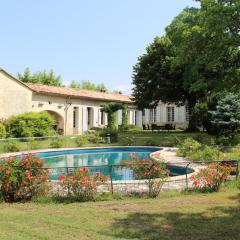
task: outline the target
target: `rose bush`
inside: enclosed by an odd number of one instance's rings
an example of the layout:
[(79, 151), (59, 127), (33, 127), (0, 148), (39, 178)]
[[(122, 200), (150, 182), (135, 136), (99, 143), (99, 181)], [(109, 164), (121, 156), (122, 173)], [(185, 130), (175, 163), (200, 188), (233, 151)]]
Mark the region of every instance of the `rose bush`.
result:
[(97, 172), (92, 175), (89, 170), (90, 169), (84, 168), (81, 168), (77, 169), (72, 173), (60, 175), (58, 179), (59, 179), (62, 190), (75, 197), (79, 200), (84, 200), (82, 201), (90, 200), (94, 199), (94, 197), (97, 193), (97, 187), (100, 185), (106, 184), (107, 180), (107, 177), (100, 174), (102, 173), (98, 172)]
[(33, 196), (42, 195), (47, 194), (50, 188), (50, 182), (48, 172), (47, 170), (43, 168), (44, 164), (43, 160), (33, 155), (25, 156), (22, 160), (17, 160), (16, 158), (12, 158), (4, 160), (0, 162), (0, 184), (1, 194), (5, 202), (11, 202), (25, 200), (31, 200)]
[(190, 179), (193, 183), (193, 187), (198, 190), (206, 192), (217, 192), (224, 181), (226, 181), (228, 177), (233, 169), (230, 165), (222, 165), (218, 163), (214, 163), (209, 165), (209, 166), (205, 168), (200, 170), (197, 174), (193, 175)]
[(125, 161), (125, 163), (129, 168), (133, 170), (133, 173), (136, 180), (145, 180), (146, 183), (148, 187), (148, 196), (154, 198), (158, 196), (161, 190), (164, 183), (168, 177), (169, 175), (169, 171), (167, 167), (166, 163), (160, 161), (156, 161), (152, 159), (138, 159), (133, 153), (129, 156), (133, 159), (130, 161)]

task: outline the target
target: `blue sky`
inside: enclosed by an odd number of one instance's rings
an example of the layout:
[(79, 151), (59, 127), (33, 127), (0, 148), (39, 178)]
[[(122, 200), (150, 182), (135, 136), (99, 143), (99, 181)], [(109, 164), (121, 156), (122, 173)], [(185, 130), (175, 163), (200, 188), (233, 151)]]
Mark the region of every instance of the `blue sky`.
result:
[(153, 39), (157, 35), (163, 35), (165, 28), (182, 9), (188, 6), (197, 6), (196, 2), (192, 0), (41, 0), (37, 1), (27, 0), (9, 0), (7, 1), (0, 1), (1, 7), (0, 22), (1, 26), (0, 49), (0, 66), (14, 75), (18, 72), (22, 72), (28, 66), (32, 72), (43, 69), (49, 70), (53, 69), (57, 74), (61, 74), (65, 84), (67, 84), (72, 80), (80, 81), (87, 80), (97, 83), (103, 82), (110, 89), (117, 89), (129, 94), (131, 87), (132, 66), (137, 62), (137, 57), (144, 53), (146, 47)]

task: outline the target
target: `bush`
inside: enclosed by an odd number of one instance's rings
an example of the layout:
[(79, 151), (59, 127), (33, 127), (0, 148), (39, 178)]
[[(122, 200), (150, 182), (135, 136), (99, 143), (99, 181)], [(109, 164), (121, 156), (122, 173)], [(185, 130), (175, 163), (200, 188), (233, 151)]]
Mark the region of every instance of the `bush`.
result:
[(198, 142), (191, 138), (188, 138), (183, 141), (183, 142), (180, 146), (177, 152), (177, 154), (178, 156), (187, 157), (193, 153), (197, 151), (201, 148), (201, 144)]
[(11, 202), (25, 200), (31, 200), (33, 196), (47, 194), (50, 188), (49, 183), (50, 183), (47, 170), (43, 169), (44, 161), (36, 157), (30, 155), (25, 157), (21, 161), (14, 159), (8, 159), (10, 160), (0, 162), (0, 176), (1, 194), (5, 202)]
[(205, 168), (201, 170), (195, 175), (194, 175), (190, 178), (193, 183), (193, 187), (198, 190), (205, 192), (217, 192), (219, 189), (222, 183), (227, 180), (227, 178), (230, 174), (232, 170), (232, 166), (221, 165), (217, 163), (214, 163)]
[(132, 161), (128, 162), (126, 162), (126, 164), (129, 168), (133, 170), (133, 172), (135, 179), (140, 180), (147, 180), (145, 181), (148, 187), (148, 196), (154, 198), (158, 196), (166, 179), (169, 175), (169, 171), (167, 170), (166, 163), (165, 163), (151, 159), (137, 159), (136, 155), (131, 155), (132, 159)]
[(9, 140), (11, 141), (7, 141), (3, 146), (4, 153), (5, 152), (19, 152), (20, 150), (19, 142), (15, 140)]
[(0, 124), (0, 139), (6, 138), (6, 130), (5, 126), (1, 123)]
[(81, 135), (83, 136), (78, 136), (75, 140), (75, 142), (77, 146), (77, 147), (81, 147), (87, 144), (88, 144), (88, 136), (86, 135)]
[(99, 132), (94, 132), (96, 133), (92, 133), (88, 135), (88, 141), (93, 144), (97, 144), (101, 142), (102, 142), (102, 138), (100, 136)]
[(118, 130), (116, 129), (105, 128), (99, 133), (100, 137), (107, 138), (105, 137), (110, 137), (111, 142), (117, 142), (118, 140)]
[(53, 135), (54, 131), (53, 129), (55, 121), (54, 120), (50, 115), (48, 112), (44, 112), (36, 113), (31, 112), (29, 113), (21, 114), (16, 116), (10, 117), (6, 122), (6, 128), (8, 136), (17, 138), (24, 137), (38, 137), (49, 136)]
[(120, 140), (120, 144), (126, 146), (130, 146), (134, 145), (135, 141), (134, 137), (130, 136), (125, 136), (124, 138), (123, 136)]
[(67, 192), (69, 195), (77, 198), (77, 200), (84, 201), (93, 200), (97, 193), (97, 187), (106, 183), (107, 181), (107, 177), (101, 175), (100, 172), (97, 172), (93, 175), (91, 175), (89, 170), (86, 168), (79, 168), (72, 173), (64, 175), (60, 175), (59, 177), (60, 185), (63, 191)]
[(55, 139), (54, 138), (50, 144), (51, 148), (62, 148), (64, 145), (64, 141), (62, 139), (58, 138)]
[(198, 151), (191, 153), (192, 154), (188, 155), (188, 159), (192, 160), (193, 161), (214, 161), (218, 160), (222, 157), (222, 153), (215, 147), (211, 147), (207, 146), (202, 150), (196, 150)]

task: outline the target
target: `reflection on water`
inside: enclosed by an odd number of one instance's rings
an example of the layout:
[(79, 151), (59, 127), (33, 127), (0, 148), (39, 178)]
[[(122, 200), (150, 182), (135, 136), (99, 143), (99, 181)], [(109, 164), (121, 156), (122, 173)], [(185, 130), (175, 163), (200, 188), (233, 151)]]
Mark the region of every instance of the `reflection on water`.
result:
[[(58, 156), (44, 157), (45, 163), (45, 167), (49, 168), (53, 168), (51, 171), (51, 177), (53, 180), (57, 179), (59, 175), (67, 172), (67, 170), (73, 170), (70, 168), (77, 167), (88, 166), (91, 172), (98, 172), (98, 171), (107, 176), (112, 173), (113, 180), (129, 180), (133, 179), (133, 174), (131, 170), (123, 166), (115, 166), (111, 167), (111, 165), (120, 165), (125, 160), (132, 160), (129, 156), (130, 152), (109, 152), (105, 153), (102, 152), (98, 153), (92, 153), (72, 154), (60, 155)], [(149, 158), (151, 152), (145, 152), (133, 152), (139, 158)]]

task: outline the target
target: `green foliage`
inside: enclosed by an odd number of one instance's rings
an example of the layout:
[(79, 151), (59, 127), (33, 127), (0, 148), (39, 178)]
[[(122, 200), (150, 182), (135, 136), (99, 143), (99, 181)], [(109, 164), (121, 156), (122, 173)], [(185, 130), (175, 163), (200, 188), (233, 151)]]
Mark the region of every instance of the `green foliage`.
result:
[(120, 127), (121, 130), (124, 131), (128, 129), (128, 119), (127, 110), (127, 106), (125, 103), (122, 108), (122, 123)]
[(129, 146), (133, 146), (135, 144), (135, 140), (133, 136), (127, 136), (120, 139), (120, 144), (122, 145)]
[(118, 136), (119, 134), (117, 129), (106, 128), (102, 129), (99, 133), (100, 137), (107, 139), (105, 138), (110, 137), (111, 143), (117, 142), (118, 140)]
[(153, 139), (150, 139), (146, 140), (147, 141), (143, 144), (146, 146), (158, 146), (158, 143)]
[(3, 149), (5, 153), (12, 152), (19, 152), (20, 150), (20, 146), (18, 141), (14, 140), (10, 140), (8, 141), (3, 145)]
[(112, 129), (116, 129), (118, 126), (117, 127), (116, 113), (117, 111), (122, 109), (124, 108), (124, 104), (120, 103), (119, 103), (111, 102), (113, 103), (109, 103), (103, 104), (101, 106), (101, 110), (106, 113), (107, 113), (108, 117), (108, 128)]
[(91, 82), (88, 80), (84, 80), (80, 83), (77, 82), (73, 80), (70, 85), (71, 88), (78, 88), (82, 89), (93, 90), (101, 92), (107, 92), (107, 88), (106, 87), (103, 83), (99, 84), (95, 84)]
[(210, 111), (213, 126), (215, 127), (219, 136), (223, 136), (231, 138), (231, 139), (239, 132), (240, 128), (240, 101), (239, 96), (230, 93), (218, 102), (217, 106), (215, 111)]
[(188, 155), (188, 159), (194, 161), (204, 161), (209, 162), (214, 161), (221, 160), (222, 156), (222, 153), (215, 147), (205, 146), (202, 150), (198, 150)]
[(80, 147), (81, 147), (88, 144), (89, 140), (88, 136), (86, 135), (80, 135), (82, 136), (78, 136), (75, 140), (77, 146)]
[(53, 129), (54, 125), (54, 119), (52, 118), (48, 112), (42, 112), (38, 113), (32, 112), (28, 112), (30, 113), (26, 113), (14, 116), (7, 119), (6, 124), (7, 133), (9, 137), (13, 137), (17, 138), (24, 137), (38, 137), (49, 136), (53, 135), (54, 131)]
[(0, 139), (6, 138), (6, 130), (5, 126), (1, 123), (0, 124)]
[(135, 125), (127, 125), (127, 131), (132, 132), (142, 132), (143, 130), (143, 129)]
[(35, 72), (37, 73), (31, 74), (29, 68), (26, 68), (23, 74), (19, 73), (17, 74), (19, 79), (20, 80), (27, 83), (33, 83), (49, 85), (54, 86), (62, 86), (62, 83), (61, 76), (55, 76), (55, 74), (53, 70), (50, 70), (48, 74), (46, 71), (46, 70)]
[(33, 139), (31, 139), (28, 143), (29, 148), (32, 150), (38, 149), (40, 146), (40, 145), (39, 141), (37, 141)]
[(63, 139), (59, 138), (54, 138), (51, 142), (50, 144), (51, 148), (62, 148), (64, 145), (64, 143)]
[(99, 132), (95, 132), (90, 134), (89, 133), (88, 138), (89, 142), (93, 144), (98, 144), (102, 142), (102, 139)]
[(160, 100), (164, 102), (173, 102), (183, 104), (187, 103), (189, 107), (190, 118), (189, 129), (194, 129), (202, 123), (209, 132), (211, 129), (208, 111), (214, 109), (219, 96), (225, 91), (229, 91), (238, 92), (240, 88), (240, 63), (239, 59), (240, 53), (239, 45), (240, 41), (239, 28), (240, 23), (239, 14), (239, 0), (227, 1), (198, 0), (201, 4), (200, 8), (188, 8), (181, 12), (166, 29), (166, 36), (161, 38), (157, 37), (146, 49), (146, 53), (138, 58), (138, 62), (134, 67), (133, 81), (134, 87), (134, 95), (136, 103), (140, 109), (152, 107)]
[(180, 156), (184, 157), (188, 157), (193, 153), (199, 150), (200, 150), (201, 146), (201, 144), (193, 139), (192, 138), (188, 138), (183, 141), (183, 142), (180, 146), (177, 152), (177, 155)]

